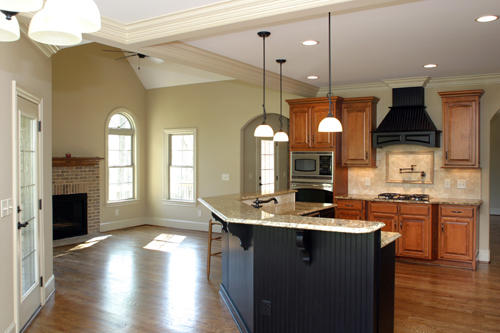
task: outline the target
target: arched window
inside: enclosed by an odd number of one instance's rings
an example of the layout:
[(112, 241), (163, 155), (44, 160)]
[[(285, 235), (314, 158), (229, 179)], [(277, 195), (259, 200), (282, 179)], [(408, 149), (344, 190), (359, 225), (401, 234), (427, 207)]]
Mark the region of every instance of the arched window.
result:
[(131, 116), (124, 112), (117, 112), (112, 114), (107, 125), (107, 192), (107, 202), (117, 202), (121, 201), (132, 200), (136, 198), (136, 185), (135, 140), (135, 125)]

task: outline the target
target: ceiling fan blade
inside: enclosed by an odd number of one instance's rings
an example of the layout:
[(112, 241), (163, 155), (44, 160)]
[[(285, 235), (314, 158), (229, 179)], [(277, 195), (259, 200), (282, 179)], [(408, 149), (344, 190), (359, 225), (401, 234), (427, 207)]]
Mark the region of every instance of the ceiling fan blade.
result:
[(129, 55), (128, 55), (116, 58), (115, 60), (127, 59), (126, 58), (137, 56), (135, 55), (137, 54), (131, 54)]

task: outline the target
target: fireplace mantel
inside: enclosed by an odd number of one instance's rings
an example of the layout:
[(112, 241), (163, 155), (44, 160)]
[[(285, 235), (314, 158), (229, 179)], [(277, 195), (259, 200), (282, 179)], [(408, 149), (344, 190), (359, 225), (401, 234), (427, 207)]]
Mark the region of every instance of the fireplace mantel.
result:
[(53, 167), (64, 167), (83, 166), (87, 166), (98, 165), (100, 161), (104, 159), (105, 158), (97, 157), (68, 157), (70, 158), (62, 157), (53, 157)]

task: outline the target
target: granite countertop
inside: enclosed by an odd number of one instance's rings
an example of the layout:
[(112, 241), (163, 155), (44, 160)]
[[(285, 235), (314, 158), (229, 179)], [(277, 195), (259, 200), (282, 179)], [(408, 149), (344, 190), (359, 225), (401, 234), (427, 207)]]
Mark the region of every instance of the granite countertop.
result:
[(381, 234), (381, 248), (382, 248), (388, 245), (393, 242), (400, 237), (402, 235), (396, 232), (386, 232), (382, 231)]
[(301, 216), (333, 208), (337, 206), (337, 204), (326, 203), (308, 202), (296, 202), (292, 203), (287, 203), (276, 205), (268, 205), (261, 208), (268, 213), (276, 214), (285, 215), (290, 215)]
[[(386, 225), (384, 223), (355, 220), (351, 220), (328, 218), (320, 218), (287, 214), (291, 211), (281, 211), (279, 207), (273, 208), (269, 207), (258, 209), (252, 207), (242, 202), (240, 194), (229, 195), (201, 198), (198, 201), (225, 221), (235, 223), (287, 228), (348, 233), (370, 233), (380, 229)], [(297, 207), (301, 208), (299, 203)]]
[(272, 197), (297, 192), (297, 190), (293, 190), (292, 189), (288, 190), (283, 190), (272, 192), (249, 193), (241, 193), (240, 195), (240, 199), (242, 200), (246, 200), (259, 198)]
[(336, 199), (353, 200), (377, 201), (386, 202), (390, 202), (424, 204), (460, 205), (473, 206), (479, 206), (484, 202), (479, 199), (471, 199), (449, 198), (440, 198), (430, 197), (430, 201), (417, 201), (395, 200), (380, 199), (374, 194), (372, 195), (354, 194), (352, 195), (336, 196)]

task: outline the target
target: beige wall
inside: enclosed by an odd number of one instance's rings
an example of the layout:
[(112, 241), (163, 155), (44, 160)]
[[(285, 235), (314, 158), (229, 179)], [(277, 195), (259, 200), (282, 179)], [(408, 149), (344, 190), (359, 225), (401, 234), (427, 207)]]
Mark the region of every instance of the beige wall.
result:
[[(150, 90), (147, 92), (148, 106), (148, 180), (148, 212), (150, 216), (165, 222), (174, 222), (188, 226), (196, 223), (206, 229), (208, 218), (206, 210), (193, 206), (177, 206), (165, 204), (162, 199), (162, 172), (163, 154), (162, 129), (175, 128), (197, 128), (198, 143), (197, 150), (198, 197), (240, 192), (240, 160), (241, 146), (240, 142), (241, 128), (250, 120), (262, 112), (262, 88), (237, 81), (226, 81), (213, 83), (182, 86)], [(267, 112), (272, 113), (279, 113), (279, 92), (268, 90), (267, 95)], [(230, 173), (230, 181), (221, 181), (221, 173)], [(284, 114), (288, 117), (288, 105), (283, 101)], [(284, 93), (284, 99), (301, 97)]]
[[(377, 164), (385, 163), (385, 152), (392, 150), (406, 150), (411, 149), (432, 150), (436, 151), (435, 169), (437, 172), (436, 185), (412, 185), (396, 186), (380, 181), (380, 177), (386, 177), (383, 168), (371, 169), (349, 169), (349, 184), (350, 190), (358, 191), (365, 190), (370, 193), (380, 193), (379, 189), (421, 193), (422, 190), (435, 196), (455, 197), (462, 195), (469, 198), (481, 198), (484, 202), (480, 209), (479, 237), (480, 259), (486, 261), (489, 257), (489, 220), (490, 200), (489, 196), (490, 186), (489, 182), (490, 176), (490, 121), (493, 116), (500, 108), (500, 84), (483, 83), (473, 84), (462, 83), (458, 77), (455, 82), (441, 83), (435, 83), (431, 80), (425, 91), (425, 99), (428, 113), (437, 127), (442, 130), (442, 114), (441, 99), (437, 92), (472, 89), (485, 89), (485, 94), (481, 97), (480, 131), (480, 140), (481, 170), (440, 170), (442, 158), (442, 149), (417, 148), (408, 146), (395, 146), (378, 149), (378, 159)], [(380, 100), (377, 107), (377, 125), (381, 122), (389, 110), (392, 103), (392, 92), (390, 88), (365, 88), (363, 89), (336, 89), (334, 93), (342, 97), (377, 96)], [(467, 190), (456, 189), (456, 179), (467, 179)], [(380, 186), (376, 188), (364, 186), (364, 177), (372, 179), (372, 183)], [(454, 190), (444, 189), (443, 183), (445, 179), (451, 179)]]
[[(0, 152), (2, 159), (0, 166), (0, 199), (13, 198), (12, 167), (14, 157), (12, 147), (12, 137), (13, 133), (12, 122), (12, 80), (16, 81), (18, 86), (30, 93), (43, 99), (44, 106), (42, 123), (44, 135), (42, 144), (43, 150), (43, 185), (51, 184), (51, 158), (52, 154), (51, 135), (52, 124), (51, 119), (52, 99), (51, 82), (51, 62), (44, 55), (29, 42), (24, 39), (11, 43), (0, 43), (0, 98), (3, 102), (0, 113)], [(13, 236), (16, 224), (15, 214), (0, 219), (0, 256), (1, 260), (0, 271), (0, 332), (4, 332), (14, 321), (14, 287)], [(52, 274), (52, 214), (51, 185), (44, 187), (43, 197), (44, 201), (43, 219), (46, 227), (43, 236), (45, 246), (41, 249), (44, 254), (43, 258), (45, 267), (44, 280), (48, 281)]]
[[(53, 156), (62, 156), (66, 153), (70, 153), (74, 156), (89, 157), (105, 157), (105, 128), (108, 115), (117, 108), (126, 108), (134, 118), (137, 127), (138, 179), (138, 200), (130, 203), (112, 206), (106, 204), (104, 181), (101, 191), (102, 213), (102, 223), (113, 221), (130, 219), (144, 216), (146, 199), (146, 179), (145, 175), (146, 165), (146, 107), (145, 90), (134, 71), (126, 60), (115, 60), (123, 53), (108, 53), (101, 50), (112, 48), (94, 43), (62, 50), (52, 57), (53, 71), (53, 96), (54, 100), (53, 141)], [(101, 163), (101, 178), (105, 179), (105, 163)]]
[(491, 158), (490, 167), (491, 172), (490, 177), (491, 181), (490, 194), (490, 209), (493, 214), (500, 215), (500, 113), (496, 113), (491, 120), (490, 141), (490, 160)]

